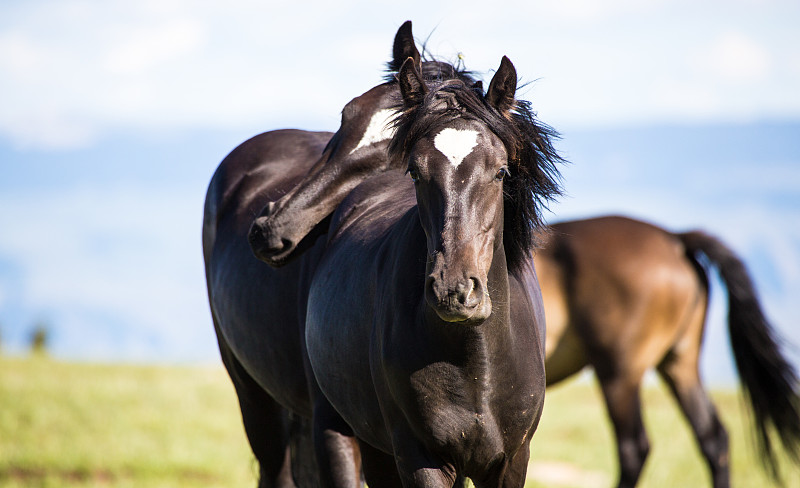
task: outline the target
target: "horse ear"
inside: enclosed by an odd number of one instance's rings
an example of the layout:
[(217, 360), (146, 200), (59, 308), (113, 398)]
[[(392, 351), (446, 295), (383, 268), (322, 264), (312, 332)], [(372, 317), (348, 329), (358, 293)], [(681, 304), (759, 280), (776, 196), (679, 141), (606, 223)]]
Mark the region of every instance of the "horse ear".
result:
[(411, 108), (416, 106), (421, 103), (428, 89), (417, 69), (413, 57), (408, 57), (400, 68), (397, 76), (404, 104), (406, 108)]
[(398, 30), (394, 39), (393, 50), (393, 59), (389, 64), (389, 68), (393, 71), (398, 71), (407, 58), (413, 58), (416, 66), (419, 70), (421, 64), (420, 55), (415, 44), (412, 33), (412, 21), (406, 21)]
[(515, 68), (509, 59), (503, 55), (500, 66), (491, 81), (488, 90), (486, 94), (486, 98), (490, 105), (496, 108), (500, 113), (505, 114), (513, 107), (515, 100), (515, 95), (517, 84), (517, 76)]

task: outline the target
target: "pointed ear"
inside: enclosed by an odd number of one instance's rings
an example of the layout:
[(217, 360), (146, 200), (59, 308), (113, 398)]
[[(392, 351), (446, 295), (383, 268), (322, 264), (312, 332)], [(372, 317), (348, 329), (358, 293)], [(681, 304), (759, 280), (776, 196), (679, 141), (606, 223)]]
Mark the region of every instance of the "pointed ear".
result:
[(418, 70), (422, 61), (420, 59), (420, 54), (415, 44), (412, 33), (412, 25), (411, 21), (406, 21), (398, 30), (394, 40), (393, 49), (393, 60), (388, 64), (391, 71), (398, 71), (407, 58), (413, 58)]
[(505, 115), (514, 105), (517, 82), (517, 76), (515, 68), (509, 59), (503, 55), (500, 66), (491, 81), (488, 90), (486, 94), (486, 98), (490, 105), (496, 108), (500, 113)]
[(411, 108), (416, 106), (421, 103), (428, 90), (421, 76), (417, 70), (414, 59), (409, 56), (402, 65), (397, 76), (405, 108)]

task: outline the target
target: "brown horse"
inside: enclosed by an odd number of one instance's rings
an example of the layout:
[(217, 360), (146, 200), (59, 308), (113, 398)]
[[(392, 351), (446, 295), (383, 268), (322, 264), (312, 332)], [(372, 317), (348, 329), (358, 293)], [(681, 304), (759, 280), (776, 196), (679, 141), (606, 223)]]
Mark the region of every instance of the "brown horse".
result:
[(779, 350), (775, 334), (765, 319), (744, 263), (720, 241), (702, 232), (675, 234), (646, 223), (622, 217), (605, 217), (554, 224), (534, 258), (543, 294), (547, 324), (546, 370), (548, 387), (591, 365), (600, 382), (617, 440), (620, 465), (619, 486), (635, 486), (650, 446), (642, 422), (639, 390), (645, 371), (655, 367), (675, 396), (691, 426), (710, 469), (714, 487), (729, 486), (728, 436), (701, 382), (698, 367), (708, 302), (708, 279), (701, 256), (717, 267), (728, 289), (730, 338), (736, 363), (746, 393), (753, 408), (761, 449), (774, 473), (773, 449), (768, 432), (774, 430), (796, 461), (800, 444), (800, 419), (796, 375)]

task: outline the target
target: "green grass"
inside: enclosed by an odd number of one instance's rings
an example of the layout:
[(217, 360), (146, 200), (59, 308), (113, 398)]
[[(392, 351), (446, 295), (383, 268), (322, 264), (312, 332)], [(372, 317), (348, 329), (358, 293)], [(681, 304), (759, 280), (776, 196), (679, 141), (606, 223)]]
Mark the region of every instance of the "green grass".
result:
[[(42, 358), (0, 358), (0, 487), (256, 487), (256, 468), (243, 431), (233, 388), (222, 367), (169, 367), (68, 363)], [(548, 391), (544, 416), (532, 444), (532, 470), (527, 488), (611, 486), (616, 479), (616, 458), (613, 438), (595, 382), (575, 381)], [(661, 385), (645, 389), (644, 410), (652, 448), (640, 487), (709, 486), (709, 478), (687, 425)], [(749, 428), (738, 395), (733, 392), (716, 392), (713, 396), (731, 435), (733, 487), (772, 487), (750, 445)], [(784, 462), (788, 487), (800, 487), (800, 471)]]
[[(544, 466), (545, 475), (549, 466), (573, 473), (575, 481), (554, 482), (553, 478), (537, 480), (535, 476), (529, 477), (527, 488), (543, 488), (549, 486), (584, 488), (591, 486), (614, 486), (618, 476), (616, 450), (612, 428), (607, 418), (602, 396), (594, 378), (568, 382), (548, 390), (542, 419), (533, 440), (531, 457), (532, 475), (537, 473), (536, 465)], [(658, 383), (644, 388), (642, 403), (645, 423), (650, 441), (651, 449), (638, 486), (644, 488), (711, 486), (710, 475), (688, 424), (664, 384)], [(776, 487), (761, 467), (762, 463), (753, 447), (749, 415), (739, 394), (735, 391), (712, 391), (712, 397), (730, 437), (732, 487)], [(783, 456), (780, 463), (784, 473), (786, 487), (800, 487), (800, 470)]]
[(0, 358), (0, 487), (78, 487), (101, 486), (130, 487), (210, 487), (255, 486), (255, 467), (243, 430), (232, 385), (221, 367), (161, 367), (64, 363), (43, 358)]

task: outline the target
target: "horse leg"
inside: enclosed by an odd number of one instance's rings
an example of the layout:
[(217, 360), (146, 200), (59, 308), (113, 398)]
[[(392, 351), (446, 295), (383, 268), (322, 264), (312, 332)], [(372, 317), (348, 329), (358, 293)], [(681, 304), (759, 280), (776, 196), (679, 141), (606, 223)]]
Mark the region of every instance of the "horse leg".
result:
[(620, 467), (620, 476), (618, 486), (622, 488), (631, 488), (636, 485), (649, 451), (649, 443), (641, 415), (641, 406), (639, 393), (642, 374), (635, 379), (617, 376), (600, 378), (601, 386), (605, 397), (607, 409), (615, 431)]
[(703, 387), (698, 375), (697, 354), (686, 354), (679, 356), (671, 352), (658, 367), (658, 371), (670, 388), (681, 407), (684, 414), (691, 426), (698, 443), (710, 469), (713, 486), (717, 488), (727, 488), (729, 484), (729, 462), (728, 435), (718, 416), (715, 408)]
[(320, 486), (319, 475), (313, 443), (312, 419), (296, 415), (291, 415), (290, 441), (291, 457), (291, 472), (294, 480), (298, 487), (316, 487)]
[(288, 433), (288, 412), (262, 389), (246, 371), (233, 354), (216, 326), (215, 325), (222, 361), (233, 383), (238, 398), (245, 431), (252, 450), (259, 464), (259, 488), (296, 488), (291, 473), (291, 460)]
[(414, 436), (407, 425), (394, 428), (392, 439), (392, 444), (397, 471), (402, 482), (402, 486), (406, 488), (453, 488), (461, 477), (457, 475), (456, 470), (454, 466), (429, 453)]
[(317, 462), (319, 467), (322, 486), (334, 488), (352, 488), (361, 486), (361, 460), (357, 442), (351, 429), (320, 392), (319, 392), (315, 401), (313, 423), (313, 439)]
[[(394, 457), (379, 450), (363, 442), (359, 442), (363, 472), (367, 486), (371, 488), (402, 488), (402, 484)], [(463, 488), (468, 485), (465, 477), (461, 475), (457, 475), (452, 488)]]
[(459, 479), (456, 474), (454, 467), (449, 465), (439, 464), (431, 465), (425, 462), (425, 465), (401, 464), (398, 461), (398, 467), (403, 487), (410, 488), (454, 488)]
[(520, 488), (524, 486), (527, 474), (530, 454), (530, 438), (524, 442), (522, 447), (506, 465), (501, 482), (496, 485), (505, 488)]

